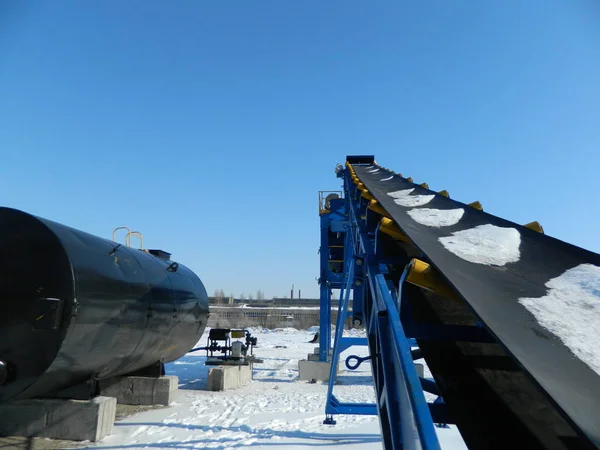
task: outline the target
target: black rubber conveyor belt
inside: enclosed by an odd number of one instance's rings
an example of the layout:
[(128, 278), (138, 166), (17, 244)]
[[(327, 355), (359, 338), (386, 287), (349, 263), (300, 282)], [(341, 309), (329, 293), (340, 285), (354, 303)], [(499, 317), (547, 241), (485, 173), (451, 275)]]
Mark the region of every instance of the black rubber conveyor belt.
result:
[[(557, 337), (541, 326), (533, 315), (519, 302), (519, 298), (540, 298), (548, 294), (547, 282), (582, 264), (600, 265), (600, 255), (583, 249), (476, 209), (413, 183), (374, 164), (352, 166), (360, 180), (404, 232), (426, 256), (429, 261), (466, 301), (492, 333), (574, 423), (596, 446), (600, 447), (600, 375), (578, 357)], [(501, 266), (471, 262), (458, 256), (444, 247), (438, 238), (450, 236), (456, 232), (487, 224), (517, 230), (520, 235), (519, 259)], [(465, 212), (457, 224), (438, 228), (417, 223), (407, 212), (414, 208), (427, 208), (444, 210), (462, 208)], [(413, 189), (408, 195), (436, 195), (423, 206), (407, 207), (398, 204), (388, 193)]]

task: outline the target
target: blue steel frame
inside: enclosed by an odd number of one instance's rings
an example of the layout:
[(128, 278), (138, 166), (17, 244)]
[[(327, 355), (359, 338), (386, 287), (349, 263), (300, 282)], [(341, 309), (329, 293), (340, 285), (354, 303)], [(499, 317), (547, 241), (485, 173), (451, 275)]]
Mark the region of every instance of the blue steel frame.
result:
[[(331, 300), (332, 290), (340, 288), (343, 278), (342, 273), (332, 271), (330, 267), (330, 249), (332, 244), (330, 236), (335, 233), (344, 233), (347, 222), (344, 199), (332, 199), (328, 210), (322, 209), (320, 205), (321, 244), (320, 251), (320, 266), (321, 268), (319, 280), (320, 288), (320, 315), (319, 338), (319, 361), (324, 362), (328, 361), (331, 354)], [(340, 194), (342, 192), (332, 192)], [(324, 193), (320, 193), (321, 198)]]
[[(440, 449), (439, 443), (435, 432), (433, 416), (439, 421), (447, 419), (441, 397), (433, 404), (427, 404), (422, 390), (439, 395), (439, 391), (433, 380), (419, 378), (413, 360), (417, 358), (418, 349), (411, 353), (411, 347), (416, 346), (416, 340), (408, 338), (399, 313), (407, 308), (401, 300), (401, 290), (408, 268), (404, 272), (399, 284), (400, 295), (390, 281), (386, 280), (387, 268), (384, 260), (377, 253), (377, 228), (368, 225), (366, 204), (346, 170), (337, 174), (344, 177), (344, 187), (345, 197), (342, 204), (332, 204), (332, 214), (321, 214), (321, 286), (320, 361), (332, 361), (326, 403), (326, 423), (334, 425), (333, 414), (378, 414), (385, 448), (390, 449)], [(333, 391), (340, 354), (352, 345), (369, 345), (370, 357), (364, 358), (353, 356), (346, 359), (346, 366), (350, 369), (357, 368), (362, 361), (370, 358), (377, 400), (375, 404), (348, 403), (340, 402), (335, 396)], [(322, 250), (328, 248), (331, 231), (345, 233), (343, 273), (332, 273), (329, 269), (329, 252)], [(344, 322), (353, 314), (363, 321), (367, 331), (367, 338), (355, 338), (343, 337)], [(340, 289), (340, 299), (332, 354), (329, 359), (331, 336), (331, 289)], [(353, 292), (353, 313), (349, 312), (350, 296)], [(357, 364), (349, 363), (354, 358)]]

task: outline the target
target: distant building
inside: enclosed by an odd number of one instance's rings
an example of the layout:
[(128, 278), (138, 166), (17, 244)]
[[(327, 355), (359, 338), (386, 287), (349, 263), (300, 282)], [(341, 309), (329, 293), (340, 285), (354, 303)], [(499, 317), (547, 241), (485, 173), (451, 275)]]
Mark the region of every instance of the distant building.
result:
[[(209, 297), (209, 305), (220, 306), (236, 306), (245, 305), (249, 307), (275, 308), (280, 307), (293, 307), (297, 308), (308, 307), (320, 307), (320, 300), (317, 298), (296, 298), (292, 299), (288, 298), (277, 298), (258, 300), (241, 299), (229, 297)], [(338, 307), (338, 300), (331, 299), (331, 305)]]
[[(260, 326), (265, 328), (288, 327), (294, 327), (300, 329), (305, 329), (319, 324), (320, 312), (320, 300), (316, 298), (277, 298), (258, 300), (239, 299), (228, 297), (209, 297), (210, 315), (208, 326), (213, 327), (237, 327)], [(337, 316), (338, 300), (331, 300), (332, 313), (332, 323), (336, 324)], [(345, 327), (351, 327), (351, 317), (345, 322)], [(352, 311), (351, 303), (348, 312)]]

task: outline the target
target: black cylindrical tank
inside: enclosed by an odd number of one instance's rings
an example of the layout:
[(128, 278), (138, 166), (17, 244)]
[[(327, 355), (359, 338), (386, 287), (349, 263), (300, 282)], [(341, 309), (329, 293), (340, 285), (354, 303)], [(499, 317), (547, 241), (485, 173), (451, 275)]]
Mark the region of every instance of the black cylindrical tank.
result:
[(0, 207), (0, 403), (11, 399), (41, 396), (90, 379), (100, 379), (133, 372), (159, 362), (173, 361), (184, 355), (197, 343), (205, 328), (208, 314), (208, 296), (200, 279), (189, 269), (164, 257), (116, 243), (15, 209)]

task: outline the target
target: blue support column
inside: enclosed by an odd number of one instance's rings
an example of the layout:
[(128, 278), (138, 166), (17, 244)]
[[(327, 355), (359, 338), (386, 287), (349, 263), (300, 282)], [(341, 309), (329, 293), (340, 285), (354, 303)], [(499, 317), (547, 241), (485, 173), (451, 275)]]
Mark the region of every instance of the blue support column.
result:
[(332, 320), (331, 309), (331, 297), (332, 289), (338, 289), (342, 286), (343, 276), (340, 269), (335, 272), (331, 270), (330, 263), (338, 264), (344, 253), (344, 239), (347, 222), (345, 214), (345, 204), (343, 198), (331, 199), (327, 208), (320, 207), (320, 275), (319, 279), (320, 287), (320, 312), (319, 335), (319, 361), (325, 362), (330, 360), (331, 346), (331, 324)]
[(328, 281), (329, 237), (329, 230), (330, 214), (323, 214), (320, 216), (321, 222), (321, 236), (320, 259), (321, 275), (319, 280), (320, 284), (320, 312), (319, 335), (319, 361), (328, 361), (329, 353), (331, 346), (331, 292)]
[[(414, 366), (411, 349), (416, 343), (411, 334), (406, 332), (405, 324), (401, 322), (400, 313), (403, 306), (406, 310), (406, 302), (401, 302), (382, 250), (377, 248), (378, 220), (367, 208), (368, 202), (357, 188), (346, 169), (344, 173), (345, 203), (344, 208), (338, 208), (338, 216), (321, 217), (321, 279), (326, 281), (334, 276), (336, 281), (321, 288), (321, 339), (320, 356), (325, 362), (331, 343), (331, 308), (330, 287), (341, 288), (340, 301), (331, 361), (330, 375), (325, 410), (327, 424), (335, 424), (334, 414), (379, 414), (385, 449), (409, 449), (438, 450), (439, 446), (430, 409), (434, 409), (438, 418), (445, 412), (442, 405), (431, 405), (426, 402), (421, 381)], [(357, 368), (363, 361), (370, 360), (378, 400), (373, 404), (344, 403), (338, 400), (334, 394), (336, 374), (342, 351), (354, 345), (369, 345), (370, 356), (365, 358), (353, 355), (349, 357), (347, 367), (352, 370)], [(345, 233), (343, 247), (344, 253), (343, 274), (334, 274), (328, 269), (331, 262), (328, 251), (330, 231)], [(352, 315), (356, 318), (360, 317), (369, 338), (352, 338), (343, 336), (345, 320)], [(414, 335), (421, 337), (425, 332), (434, 334), (437, 330), (417, 329), (413, 326)], [(435, 390), (435, 383), (424, 382), (428, 390)], [(349, 308), (351, 294), (352, 298), (352, 313)], [(401, 288), (405, 274), (399, 283)]]
[(354, 265), (352, 260), (351, 262), (351, 266), (348, 272), (343, 298), (340, 298), (340, 305), (338, 311), (338, 315), (336, 323), (334, 349), (337, 349), (333, 353), (331, 365), (330, 377), (328, 387), (327, 397), (330, 398), (332, 394), (335, 378), (336, 368), (339, 363), (339, 345), (342, 338), (345, 318), (347, 311), (351, 289), (353, 283)]

